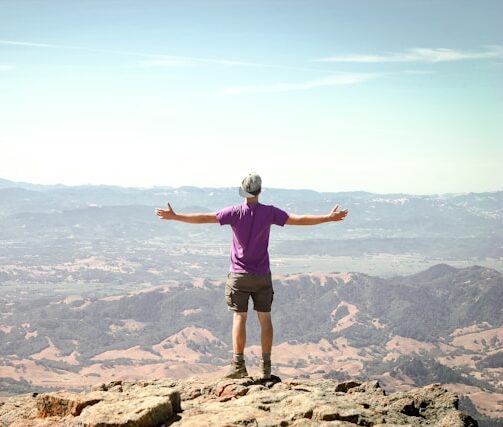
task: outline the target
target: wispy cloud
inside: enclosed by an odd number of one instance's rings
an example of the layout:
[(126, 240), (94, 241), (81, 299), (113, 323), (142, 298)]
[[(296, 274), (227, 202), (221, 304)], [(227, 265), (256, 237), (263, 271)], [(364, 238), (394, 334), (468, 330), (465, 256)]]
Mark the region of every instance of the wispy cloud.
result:
[(146, 68), (163, 67), (187, 67), (193, 65), (193, 61), (187, 61), (186, 59), (178, 58), (167, 58), (163, 59), (158, 59), (140, 60), (139, 65)]
[(8, 71), (12, 70), (16, 68), (14, 65), (10, 64), (0, 64), (0, 72), (3, 71)]
[(503, 58), (503, 46), (493, 46), (484, 50), (474, 51), (468, 51), (440, 48), (421, 48), (409, 49), (402, 52), (389, 53), (376, 55), (363, 54), (343, 55), (324, 57), (311, 60), (313, 62), (320, 62), (339, 63), (343, 62), (354, 63), (398, 63), (421, 62), (430, 63), (469, 60), (475, 60), (498, 59)]
[(293, 92), (299, 91), (303, 91), (330, 86), (349, 85), (364, 82), (377, 77), (377, 74), (351, 73), (340, 73), (323, 78), (295, 83), (278, 83), (267, 85), (242, 86), (225, 88), (223, 92), (229, 95), (257, 94), (264, 93)]
[(5, 40), (0, 40), (0, 44), (9, 45), (15, 45), (29, 47), (50, 48), (61, 48), (61, 46), (57, 45), (40, 43), (26, 42), (19, 41)]
[(389, 74), (401, 75), (399, 74), (406, 75), (430, 75), (435, 74), (435, 72), (431, 70), (404, 70), (399, 72), (393, 73), (385, 73), (391, 75)]
[(248, 62), (231, 59), (221, 59), (186, 56), (169, 55), (156, 53), (135, 52), (129, 51), (102, 49), (77, 46), (54, 44), (8, 40), (0, 40), (0, 45), (16, 46), (30, 48), (56, 49), (60, 50), (81, 51), (123, 56), (127, 56), (139, 58), (144, 58), (139, 63), (141, 66), (156, 67), (190, 66), (199, 63), (203, 63), (227, 66), (237, 66), (268, 67), (268, 65), (254, 62)]
[(227, 66), (263, 67), (268, 67), (268, 65), (251, 62), (228, 60), (209, 59), (188, 57), (162, 56), (155, 55), (151, 56), (156, 59), (139, 60), (139, 66), (150, 68), (157, 67), (188, 67), (193, 66), (199, 63), (206, 63)]

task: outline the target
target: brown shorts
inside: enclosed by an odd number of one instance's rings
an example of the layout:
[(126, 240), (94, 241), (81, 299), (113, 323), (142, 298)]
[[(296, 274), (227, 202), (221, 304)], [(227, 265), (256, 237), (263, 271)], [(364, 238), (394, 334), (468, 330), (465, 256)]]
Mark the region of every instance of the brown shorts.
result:
[(254, 303), (254, 310), (262, 312), (270, 312), (274, 293), (272, 283), (271, 274), (260, 275), (249, 273), (239, 273), (229, 272), (225, 290), (225, 297), (229, 310), (237, 312), (248, 312), (248, 302), (250, 295)]

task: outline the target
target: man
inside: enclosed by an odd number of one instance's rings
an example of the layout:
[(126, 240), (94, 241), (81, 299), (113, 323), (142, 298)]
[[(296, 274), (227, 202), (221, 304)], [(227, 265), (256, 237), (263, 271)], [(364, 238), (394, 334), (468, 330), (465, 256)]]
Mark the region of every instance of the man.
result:
[(227, 378), (242, 378), (248, 375), (244, 359), (244, 351), (246, 339), (246, 323), (249, 297), (252, 298), (261, 328), (261, 338), (262, 358), (260, 364), (260, 378), (268, 380), (271, 376), (271, 351), (273, 339), (273, 328), (271, 318), (271, 306), (274, 294), (271, 277), (268, 249), (270, 226), (273, 224), (281, 226), (287, 225), (313, 225), (342, 220), (347, 216), (348, 210), (339, 211), (337, 204), (328, 215), (303, 215), (289, 214), (276, 207), (259, 203), (262, 181), (258, 174), (250, 174), (243, 179), (238, 193), (246, 199), (243, 204), (228, 207), (214, 213), (176, 214), (169, 203), (167, 209), (156, 209), (156, 213), (161, 219), (182, 221), (189, 223), (218, 223), (232, 226), (233, 238), (231, 250), (231, 264), (225, 291), (225, 297), (229, 310), (233, 312), (233, 326), (232, 331), (233, 357)]

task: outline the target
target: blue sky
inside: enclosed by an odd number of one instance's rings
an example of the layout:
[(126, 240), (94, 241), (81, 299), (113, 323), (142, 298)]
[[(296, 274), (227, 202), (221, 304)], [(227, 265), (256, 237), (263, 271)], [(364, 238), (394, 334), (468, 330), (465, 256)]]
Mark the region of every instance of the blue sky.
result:
[(236, 186), (249, 171), (261, 173), (265, 186), (336, 191), (363, 190), (382, 193), (405, 192), (414, 194), (503, 190), (503, 126), (503, 3), (496, 1), (390, 1), (126, 1), (2, 1), (0, 5), (0, 178), (41, 183), (110, 184), (129, 186)]

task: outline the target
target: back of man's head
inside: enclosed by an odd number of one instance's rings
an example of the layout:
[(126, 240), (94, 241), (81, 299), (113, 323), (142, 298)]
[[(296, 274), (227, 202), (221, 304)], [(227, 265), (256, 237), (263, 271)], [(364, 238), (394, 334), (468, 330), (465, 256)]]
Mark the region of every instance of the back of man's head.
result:
[(258, 174), (254, 173), (250, 173), (243, 179), (241, 185), (239, 189), (239, 193), (242, 197), (249, 198), (254, 197), (259, 195), (261, 191), (262, 182), (261, 178)]

